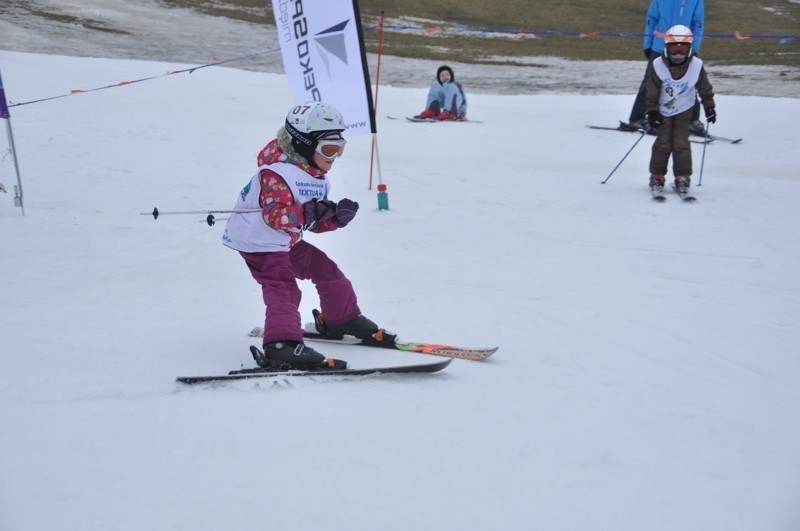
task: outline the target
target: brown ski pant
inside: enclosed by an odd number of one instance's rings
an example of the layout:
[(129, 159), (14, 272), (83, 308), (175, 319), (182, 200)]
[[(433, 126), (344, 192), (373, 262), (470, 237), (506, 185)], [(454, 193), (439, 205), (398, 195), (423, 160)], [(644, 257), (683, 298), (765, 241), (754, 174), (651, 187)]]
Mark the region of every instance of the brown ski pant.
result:
[(666, 175), (670, 154), (672, 154), (673, 162), (673, 176), (690, 176), (692, 172), (692, 161), (691, 146), (689, 142), (692, 108), (676, 115), (663, 118), (663, 123), (656, 129), (656, 139), (653, 143), (649, 169), (651, 174), (658, 175)]

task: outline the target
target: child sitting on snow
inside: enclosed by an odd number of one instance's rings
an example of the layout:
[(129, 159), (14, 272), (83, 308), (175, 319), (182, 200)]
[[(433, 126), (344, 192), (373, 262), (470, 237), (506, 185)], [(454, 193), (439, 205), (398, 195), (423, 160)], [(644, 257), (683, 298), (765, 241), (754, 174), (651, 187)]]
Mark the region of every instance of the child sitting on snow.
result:
[(423, 119), (456, 120), (466, 120), (467, 103), (463, 86), (454, 80), (454, 72), (449, 66), (443, 65), (437, 71), (436, 82), (431, 87), (428, 94), (425, 110), (414, 118)]

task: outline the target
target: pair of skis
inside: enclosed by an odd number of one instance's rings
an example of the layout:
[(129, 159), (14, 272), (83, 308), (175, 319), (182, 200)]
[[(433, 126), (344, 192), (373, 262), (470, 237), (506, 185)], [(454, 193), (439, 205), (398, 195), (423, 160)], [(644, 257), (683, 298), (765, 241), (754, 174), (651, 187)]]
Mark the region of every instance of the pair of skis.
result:
[[(720, 142), (734, 144), (741, 143), (743, 139), (741, 138), (734, 139), (715, 135), (693, 135), (693, 136), (698, 138), (690, 138), (690, 142), (697, 143), (710, 143), (715, 141)], [(623, 132), (630, 132), (641, 133), (645, 131), (640, 128), (635, 130), (621, 129), (618, 127), (613, 127), (593, 125), (587, 125), (587, 127), (591, 129), (604, 130)], [(621, 121), (620, 121), (620, 125), (628, 125)]]
[[(395, 342), (384, 344), (372, 344), (347, 335), (342, 339), (332, 339), (306, 328), (304, 338), (310, 341), (376, 348), (383, 348), (443, 357), (447, 359), (430, 363), (418, 363), (395, 366), (346, 369), (330, 369), (322, 368), (310, 370), (288, 370), (270, 367), (234, 370), (225, 375), (195, 376), (184, 376), (176, 378), (179, 383), (192, 384), (271, 377), (341, 376), (363, 376), (375, 374), (434, 373), (443, 370), (455, 359), (479, 361), (486, 359), (497, 351), (498, 347), (473, 349), (440, 344), (411, 342), (412, 343)], [(263, 337), (263, 328), (255, 326), (250, 333), (250, 337)], [(255, 346), (251, 346), (250, 350), (255, 360), (264, 354)]]
[[(406, 121), (417, 123), (441, 123), (454, 122), (483, 123), (478, 120), (474, 120), (466, 118), (462, 119), (446, 120), (440, 120), (436, 118), (420, 118), (416, 116), (411, 117), (405, 117)], [(387, 116), (388, 119), (393, 120), (398, 120), (398, 117), (391, 116)]]
[[(690, 204), (698, 199), (690, 192), (688, 188), (682, 190), (673, 184), (671, 187), (680, 198)], [(653, 196), (653, 200), (662, 203), (667, 200), (667, 196), (664, 193), (664, 186), (650, 186), (650, 192)]]
[[(682, 191), (672, 184), (673, 189), (683, 201), (688, 202), (692, 202), (696, 201), (696, 197), (689, 192), (688, 190)], [(651, 192), (653, 199), (658, 202), (665, 202), (667, 198), (664, 194), (664, 190), (663, 187), (651, 187)]]

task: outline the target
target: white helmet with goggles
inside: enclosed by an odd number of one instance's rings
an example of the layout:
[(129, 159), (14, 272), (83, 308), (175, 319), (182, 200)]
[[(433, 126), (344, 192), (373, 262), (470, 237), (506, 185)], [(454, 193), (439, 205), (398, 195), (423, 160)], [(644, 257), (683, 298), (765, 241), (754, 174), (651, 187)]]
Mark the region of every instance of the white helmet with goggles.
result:
[(344, 120), (340, 112), (332, 105), (321, 102), (306, 102), (297, 105), (288, 111), (285, 122), (285, 129), (291, 139), (293, 147), (297, 153), (311, 162), (320, 138), (326, 136), (337, 136), (341, 139), (341, 134), (333, 135), (333, 133), (340, 133), (345, 130)]
[(682, 64), (691, 57), (694, 39), (692, 31), (687, 27), (683, 25), (677, 25), (670, 28), (664, 36), (664, 56), (673, 64)]

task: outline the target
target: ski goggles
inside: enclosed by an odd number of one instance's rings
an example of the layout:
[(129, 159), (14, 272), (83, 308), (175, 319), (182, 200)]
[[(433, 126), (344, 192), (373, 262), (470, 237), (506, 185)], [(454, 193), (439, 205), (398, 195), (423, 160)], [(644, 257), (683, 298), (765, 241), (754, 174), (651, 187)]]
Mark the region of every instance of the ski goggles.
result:
[(323, 138), (318, 141), (315, 151), (324, 157), (330, 159), (338, 157), (342, 155), (347, 141), (344, 138), (330, 139)]
[(690, 49), (690, 43), (668, 43), (667, 45), (668, 49), (671, 54), (680, 55), (684, 56), (688, 54)]

